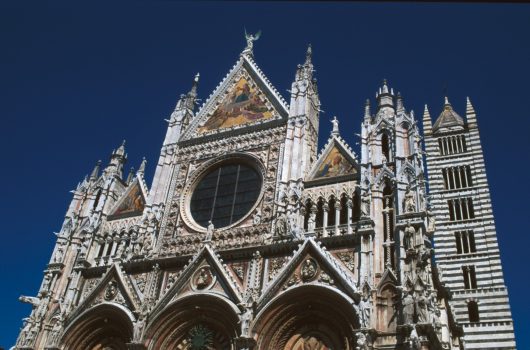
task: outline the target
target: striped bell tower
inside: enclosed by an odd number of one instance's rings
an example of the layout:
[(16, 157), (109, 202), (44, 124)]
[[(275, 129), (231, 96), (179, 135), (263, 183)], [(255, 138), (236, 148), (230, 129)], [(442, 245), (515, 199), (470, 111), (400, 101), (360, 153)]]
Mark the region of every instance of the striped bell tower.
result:
[(507, 289), (504, 282), (489, 189), (475, 111), (468, 97), (466, 115), (465, 120), (455, 112), (452, 106), (446, 97), (443, 110), (433, 125), (426, 105), (423, 118), (431, 209), (436, 221), (436, 229), (434, 237), (436, 259), (443, 282), (453, 293), (452, 304), (457, 320), (464, 328), (465, 349), (516, 349), (515, 340)]

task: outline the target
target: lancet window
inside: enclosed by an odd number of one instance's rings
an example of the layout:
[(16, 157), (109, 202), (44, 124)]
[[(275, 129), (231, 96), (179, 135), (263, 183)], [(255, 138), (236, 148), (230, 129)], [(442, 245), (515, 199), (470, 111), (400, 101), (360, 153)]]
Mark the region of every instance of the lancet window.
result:
[(467, 289), (476, 289), (477, 287), (477, 282), (476, 277), (475, 266), (471, 265), (469, 266), (463, 266), (462, 269), (464, 281), (464, 288)]
[(455, 238), (456, 242), (457, 254), (467, 254), (476, 252), (474, 233), (471, 229), (468, 231), (461, 231), (455, 232)]
[(395, 270), (395, 251), (394, 247), (395, 243), (393, 238), (394, 234), (394, 196), (391, 184), (387, 183), (384, 188), (383, 193), (383, 209), (382, 213), (383, 217), (384, 239), (384, 254), (385, 264)]
[(465, 137), (464, 135), (456, 135), (454, 136), (450, 136), (442, 137), (438, 138), (439, 150), (441, 155), (450, 155), (455, 154), (462, 153), (467, 151), (467, 147)]
[(460, 198), (448, 200), (449, 216), (451, 221), (458, 221), (472, 219), (475, 217), (474, 209), (473, 205), (472, 198), (468, 197), (463, 197), (465, 198)]
[(383, 133), (381, 139), (381, 148), (382, 154), (389, 163), (391, 161), (390, 154), (391, 156), (390, 148), (390, 144), (388, 135), (385, 133)]
[(445, 189), (456, 189), (465, 188), (473, 186), (470, 165), (463, 166), (453, 167), (442, 169), (442, 173), (444, 182)]
[(468, 314), (469, 320), (471, 322), (480, 322), (479, 311), (478, 309), (478, 305), (476, 301), (475, 301), (472, 300), (467, 303), (468, 310)]

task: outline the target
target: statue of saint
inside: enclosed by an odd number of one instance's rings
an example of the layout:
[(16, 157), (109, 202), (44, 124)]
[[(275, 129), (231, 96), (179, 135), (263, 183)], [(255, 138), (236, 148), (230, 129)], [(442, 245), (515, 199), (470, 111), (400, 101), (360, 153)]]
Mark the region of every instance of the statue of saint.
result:
[(403, 309), (404, 324), (413, 324), (414, 320), (414, 306), (415, 302), (413, 297), (409, 291), (404, 297), (402, 301)]
[(414, 249), (414, 237), (416, 233), (416, 232), (413, 226), (409, 222), (407, 226), (404, 231), (404, 241), (405, 249), (408, 250)]
[(405, 194), (404, 203), (403, 201), (404, 212), (407, 213), (414, 212), (416, 209), (416, 205), (414, 197), (414, 195), (408, 185)]
[(245, 37), (247, 44), (246, 48), (245, 48), (244, 52), (248, 53), (252, 53), (253, 46), (253, 42), (258, 40), (260, 38), (261, 34), (261, 30), (259, 31), (255, 34), (248, 34), (245, 28)]

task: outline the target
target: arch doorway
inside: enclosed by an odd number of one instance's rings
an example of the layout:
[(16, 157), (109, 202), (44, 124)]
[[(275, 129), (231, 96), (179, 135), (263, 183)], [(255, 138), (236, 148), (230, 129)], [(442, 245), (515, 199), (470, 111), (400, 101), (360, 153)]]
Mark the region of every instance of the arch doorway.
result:
[(65, 350), (127, 350), (127, 343), (131, 342), (132, 334), (132, 323), (128, 315), (119, 308), (111, 305), (100, 305), (77, 318), (72, 325), (68, 327), (62, 342)]
[(354, 350), (353, 330), (358, 328), (358, 321), (357, 316), (350, 302), (343, 296), (325, 287), (312, 285), (298, 287), (286, 292), (268, 305), (259, 313), (254, 326), (258, 344), (258, 349), (297, 350)]

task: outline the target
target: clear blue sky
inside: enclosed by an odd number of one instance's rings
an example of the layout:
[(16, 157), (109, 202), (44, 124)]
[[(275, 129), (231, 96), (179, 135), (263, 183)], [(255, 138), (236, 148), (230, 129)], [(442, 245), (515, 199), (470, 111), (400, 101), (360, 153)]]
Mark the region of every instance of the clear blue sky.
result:
[(101, 158), (106, 163), (111, 150), (126, 138), (130, 166), (137, 168), (144, 155), (149, 161), (147, 175), (150, 183), (166, 127), (164, 119), (169, 117), (179, 94), (187, 92), (195, 72), (201, 72), (200, 97), (205, 99), (234, 64), (244, 46), (243, 28), (253, 32), (260, 29), (264, 32), (254, 49), (256, 62), (286, 99), (298, 62), (302, 64), (307, 44), (312, 43), (323, 110), (320, 143), (328, 137), (332, 116), (338, 115), (342, 136), (358, 151), (354, 134), (359, 132), (365, 98), (372, 98), (384, 77), (404, 97), (405, 105), (421, 117), (424, 103), (428, 103), (434, 116), (441, 111), (445, 86), (455, 109), (464, 115), (465, 97), (469, 95), (477, 110), (505, 274), (515, 323), (518, 349), (530, 349), (530, 335), (525, 330), (530, 319), (530, 305), (527, 300), (528, 272), (526, 261), (530, 239), (525, 224), (529, 214), (528, 167), (530, 143), (529, 120), (530, 6), (523, 4), (317, 3), (265, 3), (223, 2), (178, 3), (169, 1), (43, 3), (14, 1), (0, 3), (0, 53), (1, 181), (2, 245), (0, 303), (0, 347), (13, 346), (23, 317), (28, 315), (30, 307), (17, 301), (19, 294), (35, 295), (54, 243), (53, 232), (59, 230), (73, 189)]

